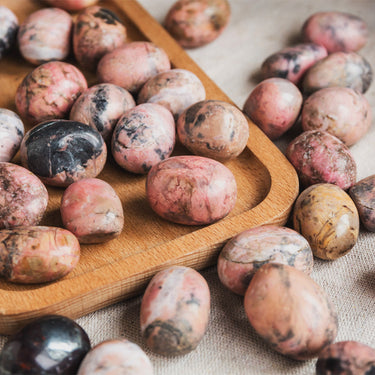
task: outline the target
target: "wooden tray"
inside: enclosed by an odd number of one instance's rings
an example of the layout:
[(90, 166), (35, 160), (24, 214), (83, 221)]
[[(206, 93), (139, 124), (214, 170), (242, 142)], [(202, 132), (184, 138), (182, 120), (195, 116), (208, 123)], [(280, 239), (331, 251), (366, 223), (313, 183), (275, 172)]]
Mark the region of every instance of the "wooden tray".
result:
[[(145, 176), (133, 175), (119, 168), (110, 159), (99, 177), (111, 184), (121, 198), (125, 214), (125, 227), (120, 237), (105, 244), (91, 245), (82, 245), (81, 260), (75, 270), (61, 280), (52, 283), (33, 285), (17, 285), (0, 280), (0, 334), (10, 334), (28, 321), (48, 313), (57, 313), (76, 318), (131, 296), (141, 293), (149, 280), (156, 272), (170, 265), (179, 264), (201, 269), (215, 263), (219, 249), (229, 238), (248, 228), (268, 223), (285, 224), (293, 203), (298, 193), (298, 180), (294, 169), (278, 149), (254, 124), (249, 121), (250, 135), (247, 147), (237, 159), (226, 164), (234, 173), (238, 187), (238, 198), (235, 208), (225, 219), (208, 226), (186, 226), (170, 223), (156, 216), (145, 201)], [(175, 68), (183, 68), (194, 72), (205, 85), (208, 99), (231, 101), (207, 76), (169, 35), (135, 0), (106, 0), (100, 4), (115, 11), (127, 27), (129, 40), (149, 40), (164, 48)], [(1, 89), (0, 106), (16, 111), (14, 103), (15, 92), (22, 78), (35, 67), (23, 60), (16, 51), (0, 61), (0, 85)], [(48, 188), (50, 196), (49, 204), (42, 225), (62, 226), (58, 207), (63, 189)], [(15, 12), (21, 21), (30, 13), (44, 5), (36, 0), (0, 0), (0, 5), (6, 5)], [(95, 77), (84, 72), (90, 85), (97, 83)], [(187, 152), (179, 149), (178, 153)]]

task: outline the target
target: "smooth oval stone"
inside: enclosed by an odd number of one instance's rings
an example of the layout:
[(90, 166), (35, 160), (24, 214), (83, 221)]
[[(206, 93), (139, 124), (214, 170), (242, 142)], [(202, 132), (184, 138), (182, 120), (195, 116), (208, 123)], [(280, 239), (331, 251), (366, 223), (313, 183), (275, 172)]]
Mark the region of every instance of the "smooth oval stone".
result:
[(106, 340), (97, 345), (89, 351), (81, 363), (77, 375), (113, 375), (117, 374), (136, 375), (153, 375), (153, 368), (150, 360), (144, 351), (137, 345), (125, 339)]
[(315, 184), (304, 190), (298, 197), (294, 206), (292, 216), (294, 229), (307, 239), (315, 256), (322, 259), (329, 260), (333, 260), (345, 255), (353, 248), (357, 241), (359, 232), (359, 219), (358, 212), (354, 203), (346, 192), (337, 186), (332, 184)]
[(193, 48), (200, 47), (209, 43), (216, 39), (224, 30), (229, 22), (231, 13), (229, 2), (226, 0), (200, 0), (196, 1), (186, 0), (180, 0), (175, 2), (169, 10), (164, 21), (164, 26), (182, 47), (187, 48)]
[(59, 119), (67, 117), (74, 102), (83, 91), (87, 90), (87, 82), (83, 74), (74, 65), (59, 61), (51, 61), (37, 67), (25, 77), (18, 87), (16, 92), (15, 103), (19, 114), (33, 125), (46, 120)]
[(22, 226), (38, 225), (42, 218), (47, 207), (49, 195), (46, 188), (39, 178), (27, 169), (12, 163), (0, 162), (0, 229), (17, 227)]
[(240, 233), (227, 242), (221, 251), (219, 255), (217, 266), (218, 275), (221, 282), (230, 290), (240, 295), (244, 295), (251, 280), (258, 269), (263, 265), (272, 262), (286, 264), (293, 266), (307, 274), (311, 273), (313, 265), (313, 255), (308, 241), (297, 232), (291, 229), (274, 225), (265, 225), (246, 230)]
[(152, 103), (143, 103), (131, 109), (120, 117), (114, 130), (112, 140), (112, 154), (117, 164), (128, 171), (141, 174), (145, 174), (155, 165), (170, 156), (175, 146), (175, 123), (171, 112), (161, 105)]
[(352, 89), (343, 87), (330, 87), (317, 91), (307, 98), (303, 106), (301, 116), (302, 127), (304, 131), (313, 130), (318, 130), (325, 131), (337, 137), (348, 146), (353, 145), (367, 133), (372, 123), (372, 110), (368, 101), (364, 95)]
[(367, 91), (372, 81), (373, 74), (371, 66), (366, 59), (354, 52), (335, 52), (320, 60), (309, 69), (304, 77), (302, 85), (302, 90), (305, 95), (309, 95), (322, 88), (340, 86), (338, 87), (348, 87), (363, 93)]
[(245, 102), (243, 109), (244, 113), (249, 116), (252, 121), (272, 140), (277, 139), (294, 125), (299, 115), (302, 106), (303, 98), (301, 93), (297, 87), (289, 80), (281, 78), (269, 78), (258, 84), (250, 94)]
[(19, 25), (17, 16), (7, 7), (3, 6), (0, 6), (0, 60), (4, 55), (13, 45), (15, 41)]
[(147, 102), (159, 104), (171, 111), (174, 116), (175, 120), (177, 120), (179, 115), (187, 108), (197, 102), (206, 99), (206, 94), (205, 89), (199, 78), (192, 72), (182, 69), (172, 69), (168, 71), (160, 73), (147, 81), (138, 94), (137, 103), (139, 104)]
[(299, 44), (295, 46), (283, 48), (283, 49), (271, 55), (264, 60), (261, 67), (261, 72), (264, 79), (275, 77), (287, 79), (297, 85), (299, 84), (303, 76), (309, 68), (313, 66), (319, 60), (327, 56), (327, 52), (324, 47), (313, 43), (305, 43), (303, 44)]
[(64, 227), (75, 235), (78, 239), (80, 243), (99, 243), (108, 241), (120, 235), (124, 224), (124, 215), (121, 201), (113, 188), (105, 181), (95, 178), (87, 178), (73, 183), (65, 190), (61, 199), (60, 211)]
[(131, 94), (126, 90), (118, 86), (107, 83), (102, 84), (98, 84), (91, 87), (80, 95), (78, 99), (74, 103), (70, 112), (70, 120), (81, 122), (97, 129), (108, 144), (111, 140), (113, 131), (120, 117), (128, 110), (135, 106), (135, 102)]
[(302, 186), (305, 187), (319, 183), (329, 183), (334, 184), (345, 190), (351, 187), (356, 181), (357, 170), (356, 163), (348, 147), (341, 141), (330, 133), (318, 130), (310, 130), (302, 133), (289, 143), (286, 152), (286, 156), (296, 169)]
[(97, 130), (89, 126), (79, 122), (67, 120), (51, 120), (40, 124), (27, 132), (21, 144), (20, 151), (22, 164), (33, 172), (47, 185), (60, 186), (67, 186), (74, 182), (84, 178), (96, 177), (103, 169), (106, 161), (107, 153), (107, 149), (104, 140)]
[(333, 374), (337, 375), (358, 374), (369, 375), (375, 372), (375, 349), (361, 343), (354, 341), (340, 341), (332, 344), (323, 349), (319, 356), (316, 366), (316, 375), (329, 375)]
[(45, 2), (54, 7), (56, 7), (64, 9), (70, 11), (78, 11), (95, 4), (100, 0), (44, 0)]
[(102, 83), (110, 83), (115, 84), (124, 88), (133, 94), (137, 93), (148, 80), (157, 74), (171, 69), (171, 65), (168, 56), (163, 49), (150, 42), (144, 42), (138, 41), (128, 43), (123, 46), (117, 48), (103, 56), (98, 64), (97, 71), (98, 80)]
[(255, 331), (276, 351), (286, 356), (299, 360), (305, 360), (317, 357), (323, 348), (333, 342), (337, 336), (338, 323), (336, 310), (323, 289), (305, 273), (285, 264), (269, 263), (260, 268), (254, 276), (245, 294), (244, 305), (247, 316)]
[(206, 280), (196, 271), (188, 267), (172, 266), (157, 273), (152, 279), (147, 287), (142, 300), (140, 314), (141, 333), (147, 345), (153, 352), (167, 356), (183, 355), (190, 352), (196, 348), (207, 330), (210, 312), (210, 292)]
[(369, 33), (368, 28), (364, 20), (357, 16), (347, 13), (335, 11), (328, 12), (319, 12), (315, 13), (308, 18), (303, 25), (302, 30), (302, 35), (306, 41), (315, 43), (323, 46), (327, 49), (328, 53), (339, 52), (339, 51), (348, 52), (357, 51), (365, 45), (368, 39)]
[(99, 60), (106, 54), (125, 43), (127, 34), (125, 26), (121, 22), (119, 18), (111, 10), (95, 5), (82, 10), (77, 17), (74, 24), (73, 41), (73, 46), (74, 54), (79, 64), (85, 69), (91, 70), (95, 71)]
[(62, 9), (56, 8), (44, 8), (31, 13), (20, 25), (18, 35), (18, 43), (20, 52), (24, 59), (33, 64), (37, 65), (54, 60), (64, 60), (68, 55), (70, 51), (71, 41), (71, 34), (73, 23), (71, 15)]
[(10, 110), (4, 108), (0, 108), (0, 162), (9, 162), (14, 156), (18, 150), (24, 135), (24, 125), (22, 121), (18, 115), (14, 112)]
[(247, 120), (243, 113), (236, 107), (229, 103), (218, 100), (205, 100), (194, 104), (186, 109), (179, 117), (177, 123), (177, 132), (180, 142), (190, 151), (194, 154), (214, 159), (223, 162), (236, 158), (245, 148), (249, 137), (249, 128)]
[(194, 156), (185, 155), (172, 157), (159, 163), (152, 167), (147, 176), (146, 183), (146, 193), (148, 201), (151, 207), (159, 216), (172, 222), (189, 225), (200, 225), (212, 223), (225, 217), (234, 207), (237, 196), (237, 185), (233, 174), (228, 168), (219, 162), (209, 158)]
[(41, 226), (30, 226), (10, 229), (4, 229), (0, 230), (0, 275), (7, 280), (15, 283), (30, 284), (49, 282), (56, 280), (66, 275), (76, 267), (80, 257), (80, 247), (77, 238), (70, 232), (64, 229), (60, 228)]
[(375, 231), (375, 174), (363, 179), (355, 183), (349, 190), (349, 194), (357, 207), (360, 219), (365, 228), (370, 231)]
[(66, 317), (55, 315), (46, 315), (29, 323), (7, 341), (0, 357), (0, 374), (7, 374), (38, 375), (68, 375), (75, 374), (81, 361), (90, 349), (90, 343), (89, 338), (84, 330), (76, 323), (72, 320)]

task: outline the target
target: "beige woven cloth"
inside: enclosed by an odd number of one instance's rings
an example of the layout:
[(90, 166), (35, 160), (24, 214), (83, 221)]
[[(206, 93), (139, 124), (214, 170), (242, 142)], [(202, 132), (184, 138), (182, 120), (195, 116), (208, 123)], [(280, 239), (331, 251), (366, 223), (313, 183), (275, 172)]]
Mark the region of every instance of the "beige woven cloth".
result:
[[(201, 272), (208, 282), (212, 297), (212, 308), (209, 328), (204, 338), (195, 351), (182, 357), (166, 358), (152, 354), (145, 346), (139, 333), (139, 313), (141, 297), (128, 300), (80, 318), (76, 321), (87, 331), (93, 345), (107, 339), (125, 337), (141, 346), (149, 355), (157, 375), (182, 375), (211, 374), (220, 375), (263, 374), (313, 374), (315, 370), (315, 361), (298, 362), (284, 357), (271, 350), (256, 334), (246, 319), (241, 297), (232, 294), (219, 283), (215, 266)], [(189, 52), (192, 57), (238, 106), (242, 107), (248, 95), (256, 84), (260, 65), (266, 57), (284, 47), (297, 42), (303, 22), (308, 16), (317, 11), (328, 10), (346, 11), (362, 17), (368, 24), (370, 31), (370, 41), (360, 52), (375, 69), (375, 0), (230, 0), (232, 11), (231, 23), (219, 39), (209, 45)], [(317, 260), (311, 277), (324, 288), (336, 306), (339, 318), (339, 331), (336, 341), (356, 340), (375, 348), (375, 235), (362, 229), (357, 243), (350, 253), (336, 261), (328, 262)], [(375, 172), (375, 126), (373, 125), (368, 135), (351, 148), (358, 166), (358, 180)], [(162, 21), (173, 0), (138, 0), (157, 20)], [(366, 94), (375, 114), (375, 82)], [(277, 145), (283, 150), (289, 139), (285, 137)], [(0, 349), (7, 339), (0, 335)]]

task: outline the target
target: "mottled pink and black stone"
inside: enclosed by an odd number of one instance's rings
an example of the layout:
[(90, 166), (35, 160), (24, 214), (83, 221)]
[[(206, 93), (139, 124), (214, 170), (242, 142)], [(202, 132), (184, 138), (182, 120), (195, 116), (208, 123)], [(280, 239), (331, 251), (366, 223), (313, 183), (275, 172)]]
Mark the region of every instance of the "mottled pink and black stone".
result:
[(22, 164), (29, 169), (41, 179), (46, 184), (57, 186), (67, 186), (72, 183), (83, 178), (96, 177), (102, 170), (106, 161), (107, 150), (104, 140), (97, 130), (85, 124), (79, 122), (67, 120), (51, 120), (40, 124), (29, 131), (25, 136), (20, 148)]
[(19, 25), (18, 20), (15, 14), (8, 8), (4, 6), (0, 6), (0, 60), (5, 53), (9, 50), (15, 41)]
[(0, 356), (0, 374), (7, 374), (39, 375), (48, 374), (75, 374), (79, 365), (86, 354), (90, 349), (90, 343), (89, 338), (84, 330), (76, 323), (72, 320), (66, 317), (55, 315), (49, 315), (38, 319), (30, 323), (24, 327), (17, 333), (9, 338), (8, 342), (6, 343)]

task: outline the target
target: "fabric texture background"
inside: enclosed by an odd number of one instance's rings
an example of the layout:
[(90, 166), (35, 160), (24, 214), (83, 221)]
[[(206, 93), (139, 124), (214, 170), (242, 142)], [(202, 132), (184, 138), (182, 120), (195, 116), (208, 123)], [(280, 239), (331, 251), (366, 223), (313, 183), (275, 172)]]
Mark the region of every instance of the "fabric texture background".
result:
[[(227, 290), (220, 284), (215, 267), (200, 271), (208, 282), (212, 296), (212, 309), (209, 327), (205, 337), (194, 352), (181, 357), (167, 358), (155, 355), (146, 348), (140, 335), (139, 324), (139, 313), (141, 297), (130, 299), (77, 319), (78, 323), (85, 329), (94, 345), (104, 340), (124, 337), (140, 345), (150, 357), (156, 375), (228, 374), (232, 375), (251, 374), (315, 374), (315, 360), (300, 362), (289, 359), (273, 351), (257, 335), (248, 322), (243, 307), (243, 299)], [(250, 0), (230, 0), (232, 15), (230, 25), (217, 40), (206, 46), (188, 52), (198, 64), (241, 109), (251, 91), (259, 81), (259, 69), (263, 60), (271, 54), (283, 48), (300, 42), (300, 30), (305, 19), (315, 12), (329, 10), (345, 11), (362, 17), (368, 23), (370, 34), (369, 42), (359, 53), (366, 58), (375, 70), (375, 0), (369, 0)], [(357, 244), (346, 256), (334, 261), (316, 260), (311, 277), (323, 287), (337, 308), (339, 323), (339, 329), (336, 341), (356, 340), (375, 348), (375, 234), (362, 229)], [(358, 180), (375, 173), (375, 121), (366, 137), (350, 148), (358, 166)], [(161, 23), (174, 1), (169, 0), (138, 0)], [(292, 129), (289, 133), (275, 143), (284, 152), (286, 144), (297, 134)], [(375, 115), (375, 82), (366, 94)], [(6, 341), (6, 337), (0, 335), (0, 350)]]

